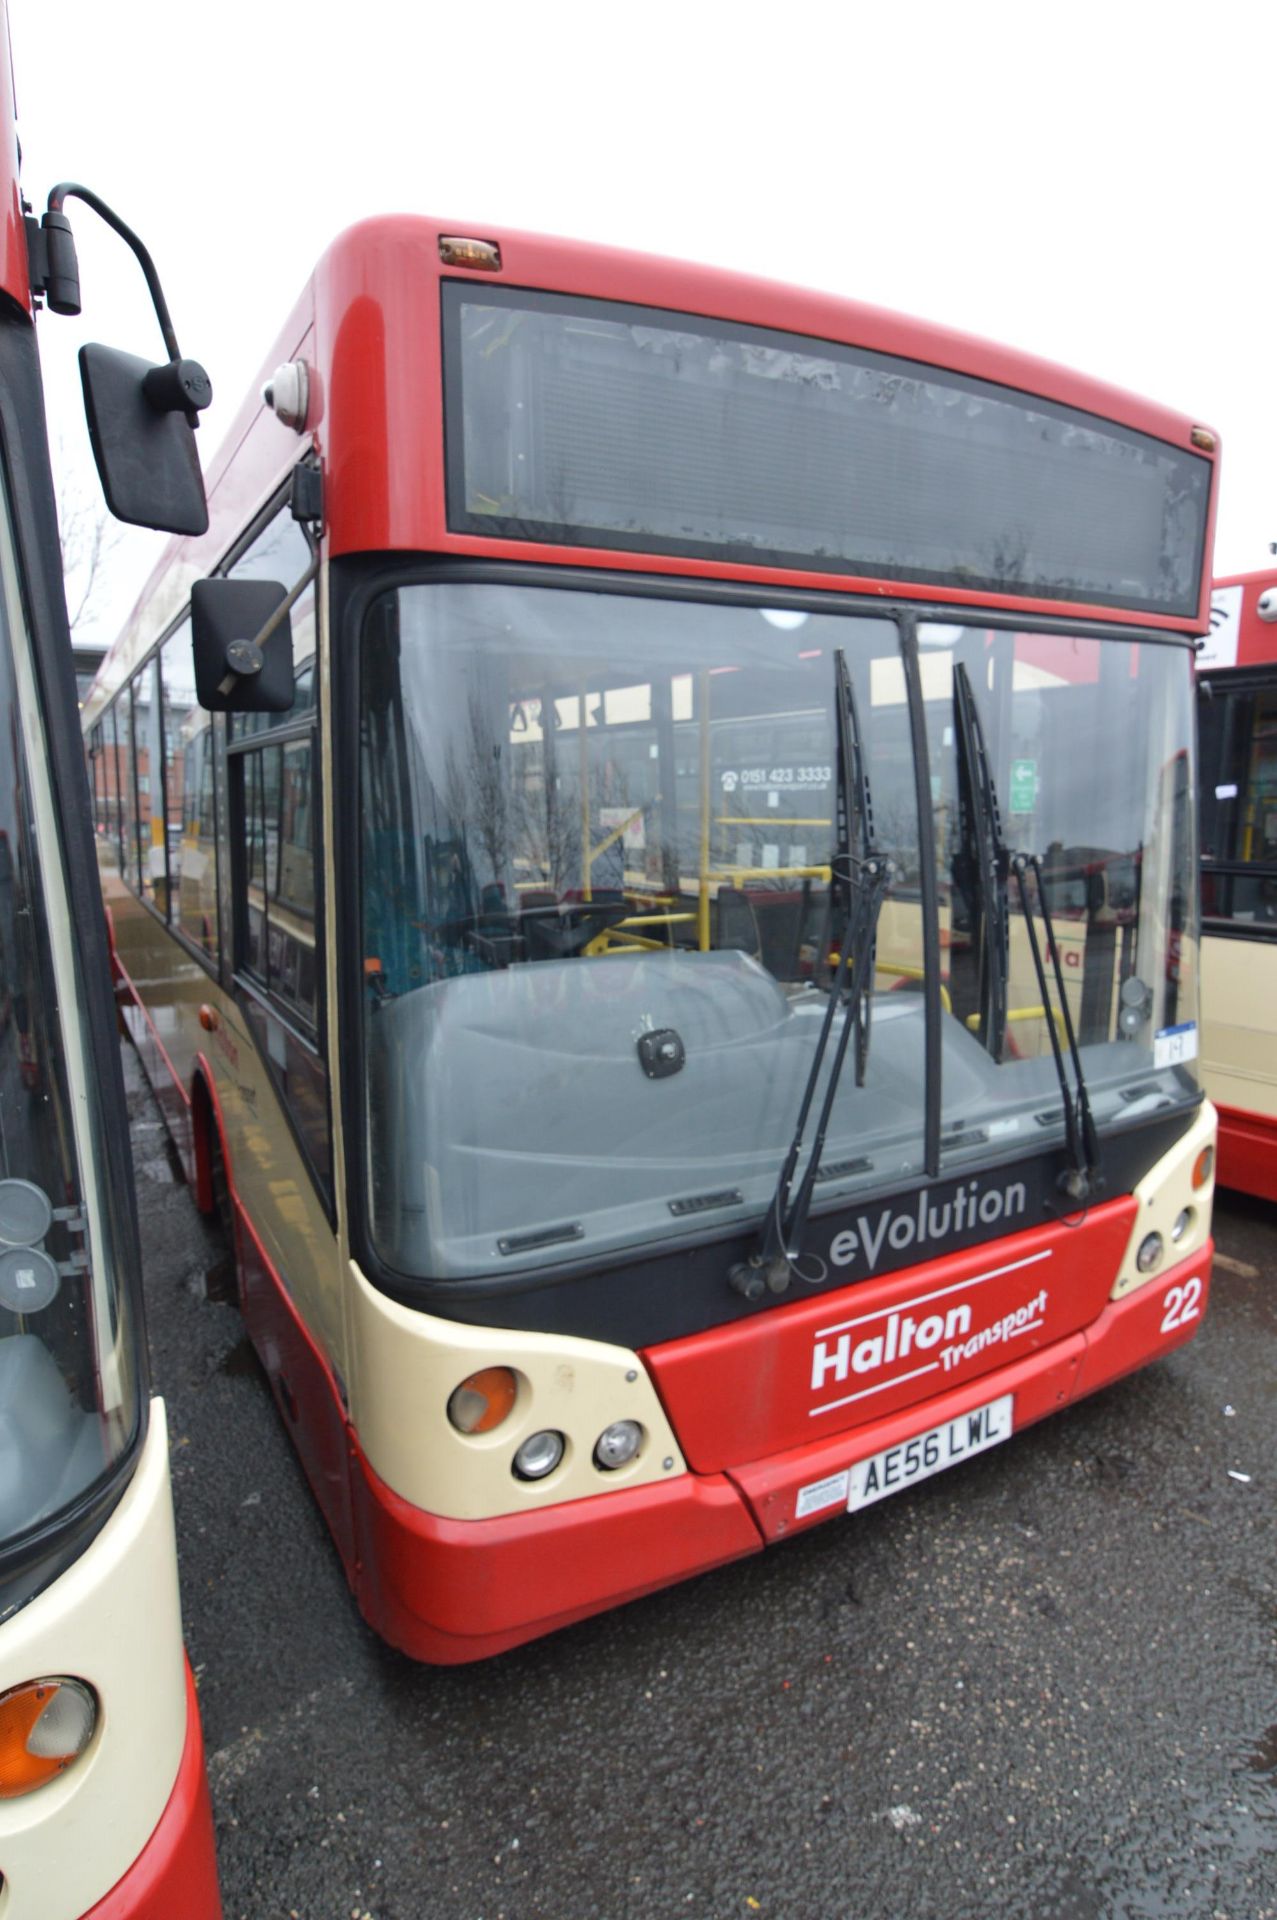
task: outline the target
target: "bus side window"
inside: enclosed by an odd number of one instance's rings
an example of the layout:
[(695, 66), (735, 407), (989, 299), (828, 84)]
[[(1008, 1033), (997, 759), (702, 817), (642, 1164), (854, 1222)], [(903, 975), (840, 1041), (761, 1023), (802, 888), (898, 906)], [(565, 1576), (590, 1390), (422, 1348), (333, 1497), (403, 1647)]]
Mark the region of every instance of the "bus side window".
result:
[[(224, 571), (230, 579), (277, 581), (291, 589), (311, 565), (311, 551), (301, 527), (286, 504), (275, 513), (248, 547)], [(295, 603), (290, 615), (296, 695), (293, 707), (285, 713), (231, 714), (229, 723), (231, 742), (283, 728), (313, 712), (316, 702), (314, 666), (315, 646), (315, 596), (313, 582)]]
[(116, 702), (105, 711), (102, 724), (104, 757), (103, 844), (99, 858), (107, 870), (121, 867), (119, 814), (121, 787), (121, 766), (116, 729)]
[(186, 618), (163, 645), (160, 656), (164, 741), (164, 805), (167, 818), (170, 888), (169, 918), (215, 967), (218, 956), (218, 868), (211, 716), (196, 705), (190, 622)]
[(162, 912), (166, 912), (167, 884), (167, 855), (164, 840), (164, 797), (158, 657), (152, 659), (136, 674), (132, 683), (138, 812), (138, 849), (140, 892)]
[(1201, 753), (1201, 851), (1204, 860), (1202, 912), (1211, 920), (1240, 923), (1249, 931), (1270, 933), (1277, 920), (1277, 691), (1270, 668), (1264, 676), (1249, 674), (1241, 686), (1214, 685), (1212, 697), (1199, 702)]
[(131, 684), (125, 684), (114, 705), (116, 723), (117, 763), (119, 778), (119, 835), (120, 870), (126, 883), (135, 893), (138, 889), (138, 826)]
[(319, 906), (315, 741), (312, 732), (293, 729), (286, 740), (257, 734), (232, 747), (228, 755), (232, 829), (236, 838), (234, 900), (237, 969), (241, 1006), (272, 1073), (320, 1188), (328, 1195), (331, 1185), (331, 1147), (326, 1072), (323, 1053), (322, 946)]

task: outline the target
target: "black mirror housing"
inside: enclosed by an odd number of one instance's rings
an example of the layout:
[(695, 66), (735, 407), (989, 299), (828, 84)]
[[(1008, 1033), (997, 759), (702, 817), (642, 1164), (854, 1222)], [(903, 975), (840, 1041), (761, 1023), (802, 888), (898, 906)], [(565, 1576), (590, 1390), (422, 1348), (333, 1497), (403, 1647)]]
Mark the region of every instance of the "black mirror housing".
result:
[(212, 578), (196, 582), (191, 593), (192, 638), (197, 702), (209, 712), (287, 712), (293, 708), (295, 696), (290, 619), (285, 612), (263, 642), (257, 637), (288, 596), (287, 589), (277, 582)]
[(148, 396), (145, 380), (160, 371), (144, 359), (95, 343), (80, 349), (79, 359), (90, 440), (108, 509), (122, 522), (177, 534), (198, 535), (208, 530), (208, 515), (203, 481), (193, 430), (184, 412), (159, 409)]

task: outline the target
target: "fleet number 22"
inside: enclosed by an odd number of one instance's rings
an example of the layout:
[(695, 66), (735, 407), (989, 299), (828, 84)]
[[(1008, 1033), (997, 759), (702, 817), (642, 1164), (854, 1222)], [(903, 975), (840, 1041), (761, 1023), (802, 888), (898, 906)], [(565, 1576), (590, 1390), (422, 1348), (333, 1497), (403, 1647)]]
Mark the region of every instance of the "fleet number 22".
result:
[(1198, 1277), (1192, 1277), (1182, 1284), (1173, 1285), (1167, 1292), (1164, 1299), (1165, 1310), (1160, 1331), (1165, 1334), (1178, 1329), (1200, 1316), (1201, 1309), (1199, 1304), (1202, 1292), (1202, 1282)]

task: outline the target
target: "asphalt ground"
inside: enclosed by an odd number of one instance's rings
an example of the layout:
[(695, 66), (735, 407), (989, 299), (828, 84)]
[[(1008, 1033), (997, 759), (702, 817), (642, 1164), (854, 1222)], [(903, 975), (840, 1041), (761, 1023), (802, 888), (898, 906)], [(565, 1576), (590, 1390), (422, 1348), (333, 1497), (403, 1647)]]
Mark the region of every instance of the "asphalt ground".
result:
[(388, 1649), (363, 1625), (234, 1307), (206, 1297), (224, 1250), (193, 1209), (131, 1049), (126, 1046), (155, 1382), (168, 1405), (187, 1645), (198, 1679), (228, 1920), (871, 1920), (1277, 1920), (1277, 1209), (1221, 1197), (1212, 1308), (1197, 1339), (1167, 1360), (948, 1473), (770, 1551), (474, 1668), (427, 1670)]

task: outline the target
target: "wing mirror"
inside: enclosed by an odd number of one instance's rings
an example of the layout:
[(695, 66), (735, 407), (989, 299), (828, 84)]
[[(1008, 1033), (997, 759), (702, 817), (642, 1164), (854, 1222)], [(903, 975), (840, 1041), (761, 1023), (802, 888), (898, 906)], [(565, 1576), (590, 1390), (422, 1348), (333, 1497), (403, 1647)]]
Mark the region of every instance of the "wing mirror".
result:
[(80, 349), (80, 370), (91, 444), (108, 508), (121, 521), (177, 534), (200, 535), (210, 524), (193, 430), (213, 397), (209, 377), (197, 362), (182, 357), (155, 266), (142, 241), (100, 197), (82, 184), (63, 181), (50, 192), (47, 211), (40, 222), (24, 214), (31, 291), (55, 313), (73, 315), (81, 311), (78, 263), (71, 227), (63, 208), (67, 198), (77, 198), (94, 210), (130, 247), (143, 271), (169, 358), (159, 366), (97, 343)]
[(296, 595), (277, 582), (218, 578), (195, 582), (191, 596), (192, 636), (197, 703), (210, 712), (287, 712), (294, 706), (295, 690), (289, 610)]
[(160, 367), (116, 349), (93, 343), (80, 349), (79, 360), (90, 441), (108, 509), (120, 521), (177, 534), (202, 535), (209, 523), (201, 470), (191, 419), (212, 400), (209, 379), (197, 362), (178, 359)]

